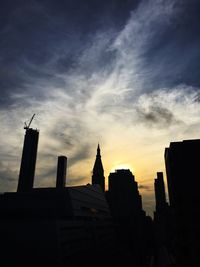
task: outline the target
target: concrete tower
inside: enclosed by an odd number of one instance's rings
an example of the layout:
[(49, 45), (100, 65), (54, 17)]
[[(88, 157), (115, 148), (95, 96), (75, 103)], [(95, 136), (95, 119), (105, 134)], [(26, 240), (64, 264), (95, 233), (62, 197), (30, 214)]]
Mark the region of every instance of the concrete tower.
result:
[(98, 143), (97, 152), (96, 158), (93, 169), (92, 182), (93, 186), (95, 184), (99, 184), (101, 187), (104, 193), (105, 189), (105, 181), (103, 165), (101, 160), (100, 147)]

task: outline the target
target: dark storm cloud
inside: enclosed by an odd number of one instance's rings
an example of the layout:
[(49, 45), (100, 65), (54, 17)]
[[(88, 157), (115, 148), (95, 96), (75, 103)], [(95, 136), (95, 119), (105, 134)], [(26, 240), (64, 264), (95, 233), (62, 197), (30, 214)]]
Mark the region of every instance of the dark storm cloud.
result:
[(146, 124), (150, 126), (155, 125), (157, 126), (168, 127), (171, 125), (176, 124), (181, 122), (177, 120), (174, 115), (171, 111), (164, 107), (152, 105), (153, 106), (149, 106), (148, 109), (143, 109), (145, 108), (139, 107), (137, 108), (137, 112), (139, 117), (139, 121)]

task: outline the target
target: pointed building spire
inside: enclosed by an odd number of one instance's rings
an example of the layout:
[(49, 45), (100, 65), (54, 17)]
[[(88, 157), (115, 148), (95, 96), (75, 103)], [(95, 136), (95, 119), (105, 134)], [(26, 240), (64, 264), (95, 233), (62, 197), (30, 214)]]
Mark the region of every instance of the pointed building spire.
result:
[(99, 184), (104, 192), (105, 190), (105, 181), (103, 165), (101, 160), (100, 147), (98, 143), (97, 149), (97, 153), (96, 158), (93, 169), (92, 182), (92, 184)]
[(101, 158), (100, 151), (100, 147), (98, 142), (97, 152), (97, 156), (100, 156)]

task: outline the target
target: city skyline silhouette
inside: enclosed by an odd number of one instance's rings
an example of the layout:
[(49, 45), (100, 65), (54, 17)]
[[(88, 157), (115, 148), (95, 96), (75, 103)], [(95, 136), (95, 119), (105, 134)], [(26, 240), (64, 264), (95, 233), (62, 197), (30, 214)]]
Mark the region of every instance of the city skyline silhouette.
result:
[[(149, 216), (143, 209), (142, 197), (139, 191), (139, 186), (132, 172), (128, 169), (119, 169), (109, 175), (108, 191), (105, 187), (105, 180), (100, 145), (97, 145), (97, 151), (90, 183), (78, 186), (66, 186), (67, 172), (67, 157), (59, 154), (57, 162), (57, 173), (54, 187), (34, 187), (35, 172), (37, 157), (37, 151), (39, 136), (39, 131), (30, 127), (25, 124), (25, 132), (17, 187), (15, 192), (6, 192), (0, 195), (0, 234), (2, 238), (3, 266), (9, 267), (15, 264), (22, 266), (41, 266), (46, 264), (53, 267), (78, 266), (84, 265), (93, 266), (95, 261), (101, 254), (106, 256), (106, 261), (100, 261), (94, 266), (110, 266), (111, 263), (119, 267), (132, 261), (136, 267), (160, 267), (164, 266), (173, 267), (180, 267), (185, 266), (196, 267), (199, 260), (198, 252), (199, 246), (199, 228), (198, 221), (199, 215), (198, 196), (198, 190), (194, 191), (188, 188), (188, 177), (198, 177), (198, 171), (199, 167), (197, 155), (200, 144), (200, 139), (185, 140), (177, 142), (170, 142), (170, 146), (165, 148), (164, 153), (169, 199), (169, 204), (166, 199), (166, 190), (162, 172), (157, 172), (157, 176), (154, 181), (155, 204), (153, 217)], [(13, 256), (9, 259), (9, 253)]]
[[(10, 190), (13, 191), (29, 191), (35, 187), (35, 179), (36, 181), (35, 172), (37, 171), (37, 167), (38, 163), (36, 165), (37, 159), (37, 154), (41, 152), (38, 150), (39, 144), (39, 137), (40, 129), (33, 129), (30, 125), (35, 114), (31, 117), (28, 127), (26, 121), (24, 124), (25, 133), (24, 138), (24, 142), (22, 150), (21, 161), (21, 165), (19, 169), (19, 176), (17, 177), (18, 183), (17, 189)], [(89, 177), (89, 181), (87, 180), (89, 184), (100, 184), (102, 189), (107, 192), (109, 187), (109, 177), (113, 172), (122, 171), (133, 171), (126, 166), (130, 165), (125, 164), (115, 168), (109, 173), (108, 177), (104, 177), (104, 164), (102, 163), (101, 154), (100, 144), (98, 142), (97, 146), (96, 159), (92, 161), (94, 161), (92, 172), (92, 177), (93, 178)], [(55, 187), (60, 187), (71, 186), (67, 184), (69, 178), (66, 179), (67, 157), (63, 155), (57, 155), (57, 168), (53, 177), (54, 181), (50, 187), (54, 188)], [(155, 198), (150, 210), (146, 211), (149, 216), (153, 217), (155, 203)], [(45, 183), (42, 187), (49, 187), (49, 183)], [(139, 183), (138, 189), (143, 188)], [(2, 188), (0, 188), (0, 192), (3, 193), (7, 191), (2, 191)], [(70, 158), (68, 158), (68, 162), (70, 162)], [(83, 185), (79, 183), (78, 185)], [(61, 164), (64, 166), (63, 168)], [(153, 178), (152, 181), (153, 184)]]
[(199, 73), (199, 2), (194, 0), (184, 0), (179, 4), (177, 0), (145, 1), (146, 0), (105, 1), (89, 0), (83, 1), (45, 0), (41, 2), (33, 0), (27, 2), (23, 0), (12, 2), (2, 0), (0, 14), (1, 41), (0, 82), (1, 93), (0, 106), (0, 120), (2, 129), (0, 133), (1, 144), (0, 163), (0, 182), (2, 192), (15, 190), (18, 183), (17, 179), (19, 170), (21, 147), (23, 140), (23, 125), (25, 121), (28, 123), (32, 115), (36, 114), (31, 125), (40, 129), (41, 135), (35, 179), (36, 187), (54, 186), (57, 163), (55, 155), (65, 155), (69, 158), (68, 167), (68, 185), (89, 184), (97, 143), (101, 143), (106, 189), (108, 185), (109, 172), (123, 168), (130, 169), (138, 181), (146, 210), (152, 214), (154, 202), (154, 193), (153, 182), (156, 172), (163, 172), (166, 185), (166, 179), (163, 149), (172, 141), (199, 139), (200, 121), (199, 90), (200, 86)]
[(0, 194), (0, 235), (3, 245), (2, 260), (13, 266), (12, 260), (17, 259), (14, 265), (27, 266), (36, 265), (60, 267), (96, 266), (103, 266), (106, 257), (108, 266), (128, 266), (131, 258), (133, 267), (198, 267), (199, 238), (198, 163), (197, 157), (200, 137), (200, 26), (200, 2), (196, 0), (84, 0), (42, 0), (2, 0), (0, 6)]

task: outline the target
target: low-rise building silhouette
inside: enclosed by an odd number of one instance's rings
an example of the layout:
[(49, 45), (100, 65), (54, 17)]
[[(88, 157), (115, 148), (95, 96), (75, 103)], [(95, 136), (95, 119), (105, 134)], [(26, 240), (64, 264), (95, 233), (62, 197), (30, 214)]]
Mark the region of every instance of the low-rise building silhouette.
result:
[(34, 188), (31, 192), (5, 193), (0, 196), (0, 227), (1, 245), (3, 243), (1, 261), (4, 266), (13, 266), (13, 264), (20, 266), (50, 266), (54, 267), (69, 266), (80, 266), (80, 264), (87, 264), (92, 267), (95, 258), (104, 253), (115, 253), (116, 246), (116, 242), (114, 230), (108, 205), (104, 195), (99, 185), (84, 185), (80, 186), (61, 188)]

